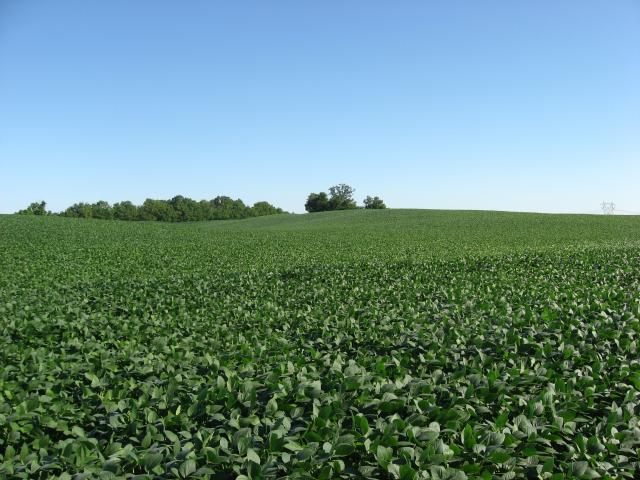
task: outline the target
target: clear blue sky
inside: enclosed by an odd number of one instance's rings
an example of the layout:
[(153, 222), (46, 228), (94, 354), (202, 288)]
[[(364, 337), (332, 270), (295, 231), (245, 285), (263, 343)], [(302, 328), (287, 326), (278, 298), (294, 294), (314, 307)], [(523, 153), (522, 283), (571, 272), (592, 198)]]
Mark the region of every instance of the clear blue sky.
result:
[(42, 198), (56, 211), (78, 201), (169, 198), (179, 193), (199, 200), (224, 194), (252, 202), (264, 199), (289, 210), (302, 212), (306, 195), (343, 181), (355, 187), (358, 201), (368, 194), (381, 195), (391, 207), (487, 209), (540, 211), (597, 212), (602, 199), (614, 200), (620, 209), (640, 212), (640, 0), (431, 1), (132, 1), (0, 0), (0, 212), (12, 212)]

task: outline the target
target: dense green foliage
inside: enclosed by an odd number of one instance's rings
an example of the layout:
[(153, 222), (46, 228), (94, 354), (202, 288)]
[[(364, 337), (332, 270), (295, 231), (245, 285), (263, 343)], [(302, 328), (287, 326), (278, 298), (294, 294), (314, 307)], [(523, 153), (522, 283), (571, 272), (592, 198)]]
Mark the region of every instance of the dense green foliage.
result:
[[(356, 202), (353, 197), (355, 189), (347, 184), (340, 184), (329, 188), (329, 196), (326, 192), (310, 193), (305, 204), (305, 210), (310, 213), (329, 211), (346, 210), (352, 210), (358, 208)], [(369, 209), (384, 209), (386, 206), (381, 198), (368, 196), (364, 200), (364, 208)]]
[(329, 195), (328, 210), (347, 210), (356, 208), (356, 203), (353, 196), (355, 189), (346, 184), (338, 184), (340, 185), (333, 186), (329, 188)]
[(377, 196), (372, 197), (370, 196), (366, 196), (363, 202), (365, 210), (366, 209), (385, 209), (386, 207), (385, 203), (384, 202), (381, 198)]
[(357, 210), (306, 215), (278, 215), (231, 222), (182, 223), (93, 221), (47, 216), (0, 216), (0, 478), (148, 478), (359, 478), (382, 479), (638, 478), (640, 443), (640, 217), (545, 215), (475, 212)]
[[(174, 222), (239, 219), (284, 213), (282, 209), (277, 208), (265, 201), (256, 202), (253, 206), (248, 206), (240, 199), (235, 200), (225, 196), (219, 196), (211, 200), (196, 201), (190, 198), (179, 195), (169, 200), (146, 199), (140, 207), (129, 201), (118, 202), (112, 205), (105, 201), (99, 201), (93, 204), (80, 202), (69, 207), (59, 214), (64, 217), (128, 220), (150, 220)], [(32, 214), (39, 215), (48, 214), (45, 202), (34, 202), (27, 209), (16, 212), (20, 214)]]
[(329, 210), (329, 200), (328, 195), (324, 192), (320, 192), (318, 193), (310, 193), (306, 201), (305, 206), (305, 210), (310, 213), (321, 212)]
[(26, 208), (15, 213), (22, 215), (47, 215), (51, 213), (46, 210), (46, 201), (41, 201), (39, 202), (33, 202)]

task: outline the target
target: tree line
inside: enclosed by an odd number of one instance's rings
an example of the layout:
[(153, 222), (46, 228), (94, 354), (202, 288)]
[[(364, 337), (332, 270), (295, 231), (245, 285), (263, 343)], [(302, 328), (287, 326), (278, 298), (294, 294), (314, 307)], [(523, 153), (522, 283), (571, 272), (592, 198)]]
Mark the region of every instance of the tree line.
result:
[(54, 213), (47, 210), (45, 201), (31, 203), (26, 209), (16, 212), (25, 215), (57, 215), (66, 217), (79, 218), (113, 219), (135, 221), (159, 221), (174, 222), (237, 219), (284, 213), (282, 209), (276, 207), (265, 201), (255, 202), (252, 207), (247, 205), (240, 199), (235, 199), (225, 196), (218, 196), (211, 200), (204, 200), (198, 201), (179, 195), (169, 200), (146, 199), (142, 205), (136, 205), (129, 201), (116, 202), (112, 205), (105, 201), (100, 201), (93, 203), (76, 203), (59, 213)]
[[(61, 212), (55, 213), (47, 210), (45, 201), (31, 203), (28, 207), (16, 213), (24, 215), (55, 215), (76, 218), (112, 219), (134, 221), (156, 221), (175, 222), (238, 219), (285, 213), (282, 209), (276, 207), (265, 201), (255, 202), (252, 207), (247, 205), (240, 199), (235, 199), (225, 196), (218, 196), (211, 200), (197, 200), (178, 195), (168, 200), (146, 199), (141, 206), (128, 201), (117, 202), (112, 205), (105, 201), (90, 203), (78, 202)], [(353, 197), (355, 189), (347, 184), (339, 184), (329, 188), (329, 192), (310, 193), (305, 204), (305, 210), (310, 213), (315, 212), (356, 209), (356, 208), (375, 209), (386, 209), (384, 201), (378, 196), (368, 196), (363, 199), (363, 207), (359, 207)]]
[[(329, 195), (325, 192), (314, 193), (310, 193), (305, 204), (305, 210), (310, 213), (316, 212), (353, 209), (359, 208), (353, 196), (355, 192), (354, 188), (346, 184), (340, 184), (329, 188)], [(386, 206), (383, 200), (377, 196), (366, 196), (363, 202), (363, 208), (368, 209), (385, 209)]]

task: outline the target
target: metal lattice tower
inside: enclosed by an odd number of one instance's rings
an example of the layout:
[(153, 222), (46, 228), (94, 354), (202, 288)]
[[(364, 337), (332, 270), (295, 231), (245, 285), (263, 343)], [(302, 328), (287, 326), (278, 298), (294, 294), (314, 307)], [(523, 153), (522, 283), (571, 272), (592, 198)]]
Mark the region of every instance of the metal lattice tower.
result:
[(610, 215), (614, 214), (615, 209), (615, 205), (614, 201), (608, 202), (603, 201), (601, 205), (602, 210), (604, 215)]

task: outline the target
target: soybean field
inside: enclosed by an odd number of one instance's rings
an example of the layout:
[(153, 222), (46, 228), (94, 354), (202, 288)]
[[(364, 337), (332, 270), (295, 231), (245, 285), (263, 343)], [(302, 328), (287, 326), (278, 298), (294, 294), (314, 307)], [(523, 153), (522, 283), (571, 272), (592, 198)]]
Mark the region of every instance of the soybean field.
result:
[(0, 216), (0, 478), (47, 479), (435, 479), (631, 479), (640, 477), (640, 217), (420, 210), (359, 210), (298, 215), (278, 215), (242, 220), (174, 224), (6, 215)]

